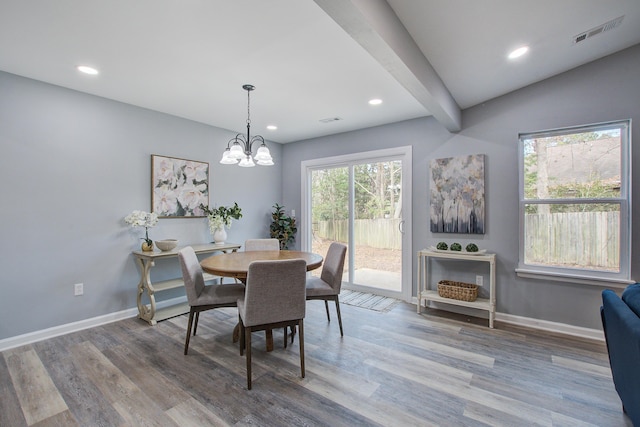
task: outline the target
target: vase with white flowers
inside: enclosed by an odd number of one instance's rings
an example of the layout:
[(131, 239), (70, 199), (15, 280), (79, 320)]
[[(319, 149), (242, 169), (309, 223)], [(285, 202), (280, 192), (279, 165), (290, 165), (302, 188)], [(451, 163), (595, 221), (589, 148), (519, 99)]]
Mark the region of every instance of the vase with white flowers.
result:
[(212, 233), (214, 242), (216, 244), (224, 244), (226, 240), (227, 234), (225, 228), (230, 228), (233, 219), (239, 220), (242, 216), (242, 210), (235, 201), (232, 207), (221, 206), (212, 209), (202, 204), (199, 207), (204, 211), (208, 218), (210, 232)]
[(148, 233), (148, 229), (156, 225), (158, 221), (158, 218), (157, 214), (153, 212), (149, 213), (143, 211), (135, 210), (124, 218), (125, 222), (133, 227), (145, 227), (145, 237), (140, 239), (144, 240), (143, 241), (142, 246), (142, 251), (147, 251), (145, 252), (153, 251), (153, 241), (149, 237)]

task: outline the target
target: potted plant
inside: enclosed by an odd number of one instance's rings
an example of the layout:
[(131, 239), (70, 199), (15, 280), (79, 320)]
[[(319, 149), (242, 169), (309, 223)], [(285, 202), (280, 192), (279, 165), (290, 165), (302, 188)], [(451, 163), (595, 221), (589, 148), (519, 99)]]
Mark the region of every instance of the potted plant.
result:
[(290, 217), (285, 214), (284, 207), (277, 203), (273, 206), (274, 210), (272, 213), (272, 222), (270, 226), (270, 237), (279, 239), (280, 245), (280, 249), (288, 249), (289, 243), (293, 241), (297, 232), (296, 222), (295, 218)]
[(199, 207), (204, 211), (208, 218), (210, 232), (212, 233), (215, 244), (224, 244), (226, 240), (227, 235), (225, 227), (230, 227), (233, 219), (239, 220), (242, 216), (241, 209), (235, 201), (232, 207), (221, 206), (212, 209), (202, 204)]

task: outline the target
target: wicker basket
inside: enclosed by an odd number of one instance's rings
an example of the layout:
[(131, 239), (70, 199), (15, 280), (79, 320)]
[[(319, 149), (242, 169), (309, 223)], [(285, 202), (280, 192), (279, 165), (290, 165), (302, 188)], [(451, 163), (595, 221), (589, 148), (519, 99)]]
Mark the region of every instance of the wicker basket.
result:
[(478, 285), (461, 282), (457, 282), (448, 280), (442, 280), (438, 282), (438, 293), (440, 297), (448, 298), (465, 301), (472, 302), (477, 299), (478, 289)]

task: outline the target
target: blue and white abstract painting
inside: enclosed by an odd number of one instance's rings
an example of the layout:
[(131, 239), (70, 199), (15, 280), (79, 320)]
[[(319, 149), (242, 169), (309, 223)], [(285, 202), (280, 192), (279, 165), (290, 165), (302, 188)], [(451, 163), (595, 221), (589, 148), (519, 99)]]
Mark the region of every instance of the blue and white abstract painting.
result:
[(431, 160), (430, 165), (430, 228), (431, 232), (444, 233), (479, 234), (484, 234), (485, 225), (484, 180), (484, 171), (485, 155), (480, 154), (465, 156)]

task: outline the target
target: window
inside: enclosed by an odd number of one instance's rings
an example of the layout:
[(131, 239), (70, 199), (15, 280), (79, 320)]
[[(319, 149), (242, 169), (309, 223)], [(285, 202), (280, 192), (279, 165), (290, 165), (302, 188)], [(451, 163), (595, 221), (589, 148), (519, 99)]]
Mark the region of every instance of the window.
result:
[(630, 283), (630, 154), (630, 121), (626, 120), (556, 130), (519, 134), (520, 176), (520, 255), (518, 275), (527, 277), (554, 276), (561, 280), (600, 284), (604, 281)]

